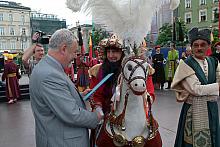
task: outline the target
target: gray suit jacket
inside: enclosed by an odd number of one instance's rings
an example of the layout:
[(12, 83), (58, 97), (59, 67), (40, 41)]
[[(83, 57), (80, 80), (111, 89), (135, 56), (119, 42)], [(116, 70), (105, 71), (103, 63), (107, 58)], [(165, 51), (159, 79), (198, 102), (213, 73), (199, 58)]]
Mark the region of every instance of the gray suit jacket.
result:
[(89, 147), (89, 139), (88, 128), (95, 128), (98, 123), (98, 118), (96, 113), (94, 112), (87, 111), (84, 103), (81, 97), (77, 91), (75, 86), (72, 82), (66, 75), (60, 63), (53, 58), (48, 55), (40, 61), (35, 67), (31, 75), (30, 80), (30, 88), (31, 104), (33, 113), (35, 118), (36, 132), (36, 147)]

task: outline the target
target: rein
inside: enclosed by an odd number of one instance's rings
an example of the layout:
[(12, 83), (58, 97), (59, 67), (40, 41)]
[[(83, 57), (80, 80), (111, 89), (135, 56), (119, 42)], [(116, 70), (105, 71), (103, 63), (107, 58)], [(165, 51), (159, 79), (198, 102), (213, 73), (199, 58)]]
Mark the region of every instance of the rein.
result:
[[(124, 146), (126, 145), (134, 147), (143, 147), (145, 144), (147, 140), (151, 139), (151, 138), (155, 133), (153, 123), (153, 118), (151, 110), (151, 100), (150, 96), (146, 91), (146, 90), (139, 92), (141, 91), (135, 91), (130, 84), (131, 84), (131, 82), (137, 79), (141, 79), (145, 81), (145, 85), (146, 84), (147, 72), (145, 68), (142, 64), (143, 64), (148, 61), (145, 60), (140, 57), (131, 57), (124, 61), (122, 65), (124, 67), (128, 61), (132, 61), (138, 64), (134, 66), (128, 78), (125, 77), (124, 70), (122, 72), (122, 76), (120, 84), (120, 98), (121, 100), (122, 92), (123, 80), (124, 78), (128, 87), (128, 88), (124, 97), (124, 106), (122, 111), (117, 117), (115, 114), (115, 110), (118, 108), (114, 109), (114, 103), (112, 107), (113, 108), (108, 116), (107, 120), (108, 118), (110, 125), (110, 129), (113, 136), (113, 141), (116, 146)], [(143, 105), (147, 124), (143, 131), (140, 135), (135, 137), (130, 141), (128, 141), (121, 131), (126, 131), (125, 122), (125, 115), (127, 107), (129, 97), (129, 93), (130, 89), (133, 94), (138, 96), (142, 95), (143, 101)], [(135, 71), (138, 67), (142, 68), (144, 72), (144, 77), (138, 76), (132, 78), (133, 75)], [(143, 137), (143, 133), (144, 133), (146, 128), (149, 128), (150, 132), (149, 136), (146, 138)], [(118, 128), (117, 129), (120, 133), (115, 132), (114, 127)], [(141, 59), (144, 61), (139, 62), (134, 59)], [(117, 101), (115, 101), (115, 105), (117, 105)], [(144, 96), (146, 95), (147, 97)]]
[[(141, 79), (145, 81), (146, 84), (147, 73), (144, 66), (141, 64), (145, 64), (143, 63), (147, 62), (147, 60), (141, 57), (138, 57), (134, 56), (136, 57), (131, 57), (124, 61), (126, 62), (123, 62), (122, 67), (124, 67), (128, 61), (132, 61), (136, 63), (137, 64), (132, 70), (129, 76), (129, 78), (126, 78), (124, 71), (122, 69), (122, 73), (123, 77), (127, 82), (128, 87), (130, 88), (135, 95), (141, 95), (146, 91), (141, 92), (137, 91), (134, 90), (130, 84), (133, 81), (137, 79)], [(142, 76), (136, 76), (132, 78), (133, 75), (135, 71), (138, 67), (141, 67), (144, 72), (145, 77), (144, 75), (144, 77)], [(144, 61), (139, 62), (136, 60), (134, 59), (141, 59)]]

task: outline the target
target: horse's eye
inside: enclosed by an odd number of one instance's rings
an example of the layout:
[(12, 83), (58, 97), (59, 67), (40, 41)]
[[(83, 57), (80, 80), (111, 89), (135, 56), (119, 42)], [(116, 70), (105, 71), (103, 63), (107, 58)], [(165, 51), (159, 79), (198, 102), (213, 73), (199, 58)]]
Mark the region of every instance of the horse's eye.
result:
[(132, 65), (128, 64), (127, 67), (130, 72), (132, 69)]

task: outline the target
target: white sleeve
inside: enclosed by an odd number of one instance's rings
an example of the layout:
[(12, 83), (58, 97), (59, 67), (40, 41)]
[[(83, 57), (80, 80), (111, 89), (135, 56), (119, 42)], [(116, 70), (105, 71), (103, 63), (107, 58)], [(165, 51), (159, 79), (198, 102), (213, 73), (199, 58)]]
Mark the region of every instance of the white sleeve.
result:
[(191, 94), (195, 96), (203, 96), (207, 95), (208, 96), (213, 95), (211, 96), (217, 95), (218, 97), (219, 93), (219, 85), (218, 83), (214, 83), (205, 85), (201, 85), (201, 83), (197, 77), (195, 76), (197, 75), (192, 75), (188, 77), (183, 80), (182, 83), (183, 87)]

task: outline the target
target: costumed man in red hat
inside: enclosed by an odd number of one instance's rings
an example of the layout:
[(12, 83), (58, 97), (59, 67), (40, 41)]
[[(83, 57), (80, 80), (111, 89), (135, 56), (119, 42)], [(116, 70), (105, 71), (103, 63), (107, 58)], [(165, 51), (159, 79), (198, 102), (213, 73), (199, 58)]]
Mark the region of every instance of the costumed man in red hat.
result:
[(211, 55), (217, 58), (220, 63), (220, 41), (216, 43), (215, 42), (214, 48), (217, 50)]
[(95, 58), (90, 59), (90, 65), (88, 66), (92, 67), (97, 64), (99, 64), (103, 62), (100, 55), (100, 46), (97, 46), (95, 52), (94, 50), (95, 55)]
[(89, 76), (88, 72), (90, 65), (89, 57), (87, 56), (82, 52), (82, 53), (78, 55), (76, 59), (77, 71), (77, 80), (76, 84), (79, 91), (81, 92), (88, 88), (89, 84)]
[(76, 85), (79, 91), (82, 92), (86, 89), (88, 88), (89, 84), (89, 77), (88, 70), (90, 66), (89, 63), (90, 65), (89, 57), (86, 55), (83, 43), (82, 32), (81, 33), (81, 28), (79, 25), (78, 30), (78, 36), (79, 40), (78, 42), (80, 49), (80, 54), (78, 54), (76, 59), (77, 73), (77, 78)]
[(163, 53), (160, 52), (160, 47), (159, 45), (155, 47), (156, 52), (155, 56), (154, 54), (152, 58), (153, 62), (153, 67), (155, 70), (155, 72), (153, 76), (153, 80), (155, 84), (155, 86), (158, 90), (159, 89), (163, 90), (164, 86), (165, 78), (165, 73), (163, 63), (164, 65), (164, 59), (165, 61)]
[(7, 58), (8, 59), (5, 64), (4, 67), (4, 71), (2, 77), (2, 81), (6, 80), (6, 96), (8, 100), (9, 105), (10, 104), (15, 103), (20, 96), (20, 91), (18, 79), (22, 78), (21, 77), (19, 73), (19, 70), (17, 66), (13, 61), (13, 55), (11, 54), (9, 54)]

